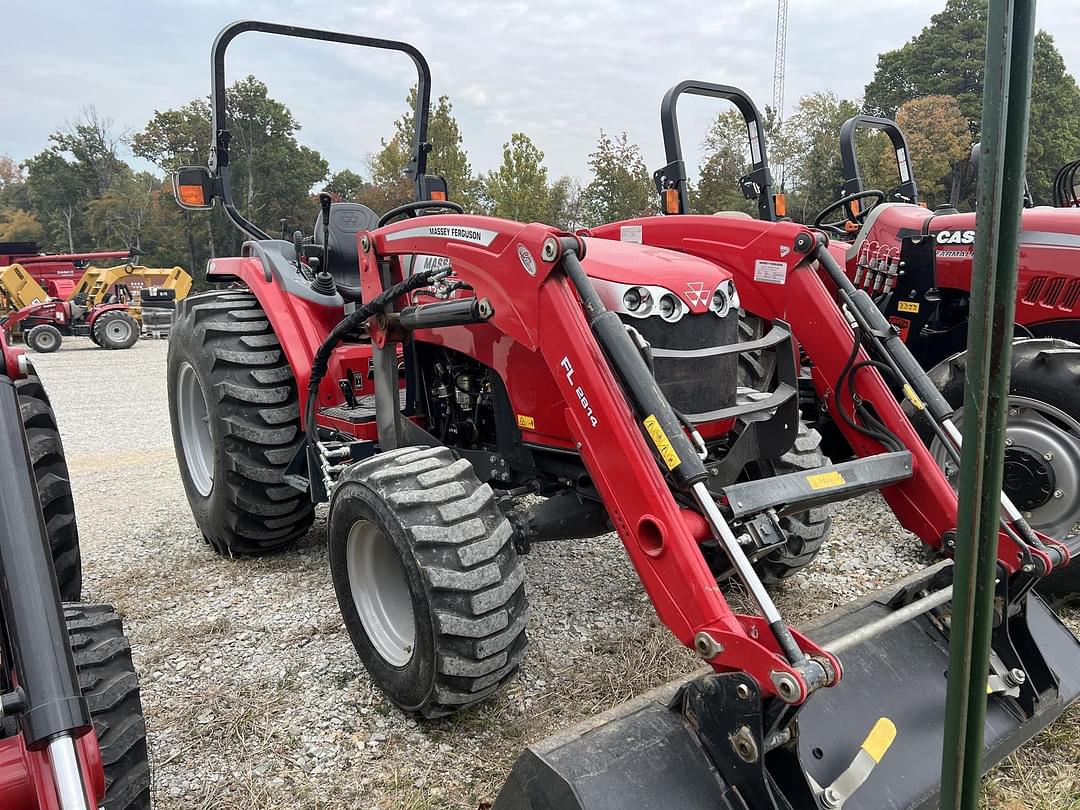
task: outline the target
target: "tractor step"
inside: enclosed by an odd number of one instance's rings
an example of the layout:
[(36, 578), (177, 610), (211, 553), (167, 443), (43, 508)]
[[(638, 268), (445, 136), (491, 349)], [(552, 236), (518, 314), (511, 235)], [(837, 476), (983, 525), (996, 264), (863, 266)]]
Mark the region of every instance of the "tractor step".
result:
[(912, 474), (912, 460), (910, 452), (906, 450), (875, 455), (808, 471), (800, 471), (765, 479), (732, 484), (719, 490), (727, 499), (734, 518), (740, 519), (774, 509), (781, 515), (803, 511), (821, 505), (848, 499), (910, 478)]
[[(519, 757), (492, 810), (594, 810), (682, 808), (688, 809), (793, 810), (815, 806), (813, 784), (829, 786), (860, 759), (860, 750), (878, 753), (864, 784), (844, 804), (845, 810), (905, 810), (938, 806), (948, 654), (948, 634), (930, 612), (849, 646), (842, 654), (843, 677), (838, 685), (817, 691), (798, 714), (794, 746), (784, 735), (763, 735), (759, 713), (755, 721), (732, 699), (734, 694), (755, 705), (757, 693), (743, 673), (714, 674), (707, 669), (673, 682), (532, 745)], [(983, 768), (993, 767), (1059, 716), (1080, 696), (1080, 643), (1033, 591), (1018, 602), (1027, 615), (1014, 640), (1024, 656), (1035, 705), (1024, 710), (1024, 699), (997, 693), (988, 697)], [(816, 619), (802, 631), (826, 647), (889, 615), (901, 603), (951, 580), (948, 561)], [(881, 727), (895, 728), (895, 740), (872, 742)]]

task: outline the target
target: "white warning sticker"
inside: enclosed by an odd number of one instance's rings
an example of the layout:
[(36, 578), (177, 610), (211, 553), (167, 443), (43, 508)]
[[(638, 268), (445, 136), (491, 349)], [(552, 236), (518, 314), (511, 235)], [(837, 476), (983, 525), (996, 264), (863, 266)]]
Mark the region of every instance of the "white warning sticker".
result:
[(642, 244), (642, 226), (636, 225), (634, 226), (621, 226), (620, 231), (620, 241), (629, 243)]
[(768, 283), (779, 284), (786, 283), (787, 265), (783, 262), (771, 261), (759, 259), (755, 261), (754, 272), (754, 280)]
[(395, 241), (403, 239), (429, 237), (468, 242), (488, 247), (499, 234), (495, 231), (486, 229), (458, 226), (428, 225), (394, 232), (386, 235), (386, 241)]

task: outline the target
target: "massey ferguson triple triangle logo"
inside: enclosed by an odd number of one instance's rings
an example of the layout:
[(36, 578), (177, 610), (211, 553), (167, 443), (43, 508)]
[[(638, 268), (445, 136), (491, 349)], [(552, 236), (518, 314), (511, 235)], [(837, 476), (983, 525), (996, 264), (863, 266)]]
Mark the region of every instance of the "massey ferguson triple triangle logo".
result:
[(705, 289), (705, 282), (687, 282), (687, 289), (685, 294), (688, 301), (695, 306), (700, 306), (707, 300), (708, 296)]

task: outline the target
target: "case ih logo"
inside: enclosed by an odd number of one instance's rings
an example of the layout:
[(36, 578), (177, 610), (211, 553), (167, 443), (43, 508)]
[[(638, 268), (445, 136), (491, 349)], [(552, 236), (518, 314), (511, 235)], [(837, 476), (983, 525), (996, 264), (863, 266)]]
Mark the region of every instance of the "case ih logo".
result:
[(975, 230), (970, 230), (954, 231), (945, 230), (938, 232), (935, 236), (936, 245), (972, 245), (975, 240)]
[(685, 295), (688, 301), (695, 306), (700, 306), (707, 300), (708, 294), (705, 289), (705, 282), (688, 282)]

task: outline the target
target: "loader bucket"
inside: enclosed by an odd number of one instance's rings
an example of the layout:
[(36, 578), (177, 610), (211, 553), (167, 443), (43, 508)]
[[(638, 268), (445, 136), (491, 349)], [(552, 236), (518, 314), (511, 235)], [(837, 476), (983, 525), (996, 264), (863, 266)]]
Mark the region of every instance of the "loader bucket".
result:
[[(842, 806), (848, 810), (895, 810), (938, 806), (949, 640), (938, 619), (923, 613), (843, 652), (844, 675), (839, 685), (816, 692), (799, 712), (794, 740), (774, 747), (762, 730), (760, 701), (740, 706), (718, 682), (724, 679), (753, 683), (740, 673), (716, 676), (711, 671), (680, 679), (531, 746), (520, 756), (495, 803), (494, 810), (702, 808), (741, 810), (812, 810), (817, 807), (808, 782), (827, 787), (850, 765), (878, 718), (887, 717), (896, 725), (895, 740), (859, 789)], [(1033, 591), (1016, 602), (1026, 607), (1026, 618), (1013, 621), (1010, 641), (996, 632), (994, 653), (1005, 660), (1023, 659), (1028, 678), (1024, 687), (988, 697), (983, 768), (988, 770), (1054, 720), (1080, 695), (1080, 643)], [(901, 597), (948, 573), (949, 563), (940, 565), (820, 617), (802, 631), (825, 645), (890, 614)], [(749, 727), (753, 744), (749, 749), (734, 744)], [(701, 711), (702, 699), (710, 701), (713, 711)], [(754, 746), (770, 751), (761, 758)]]

